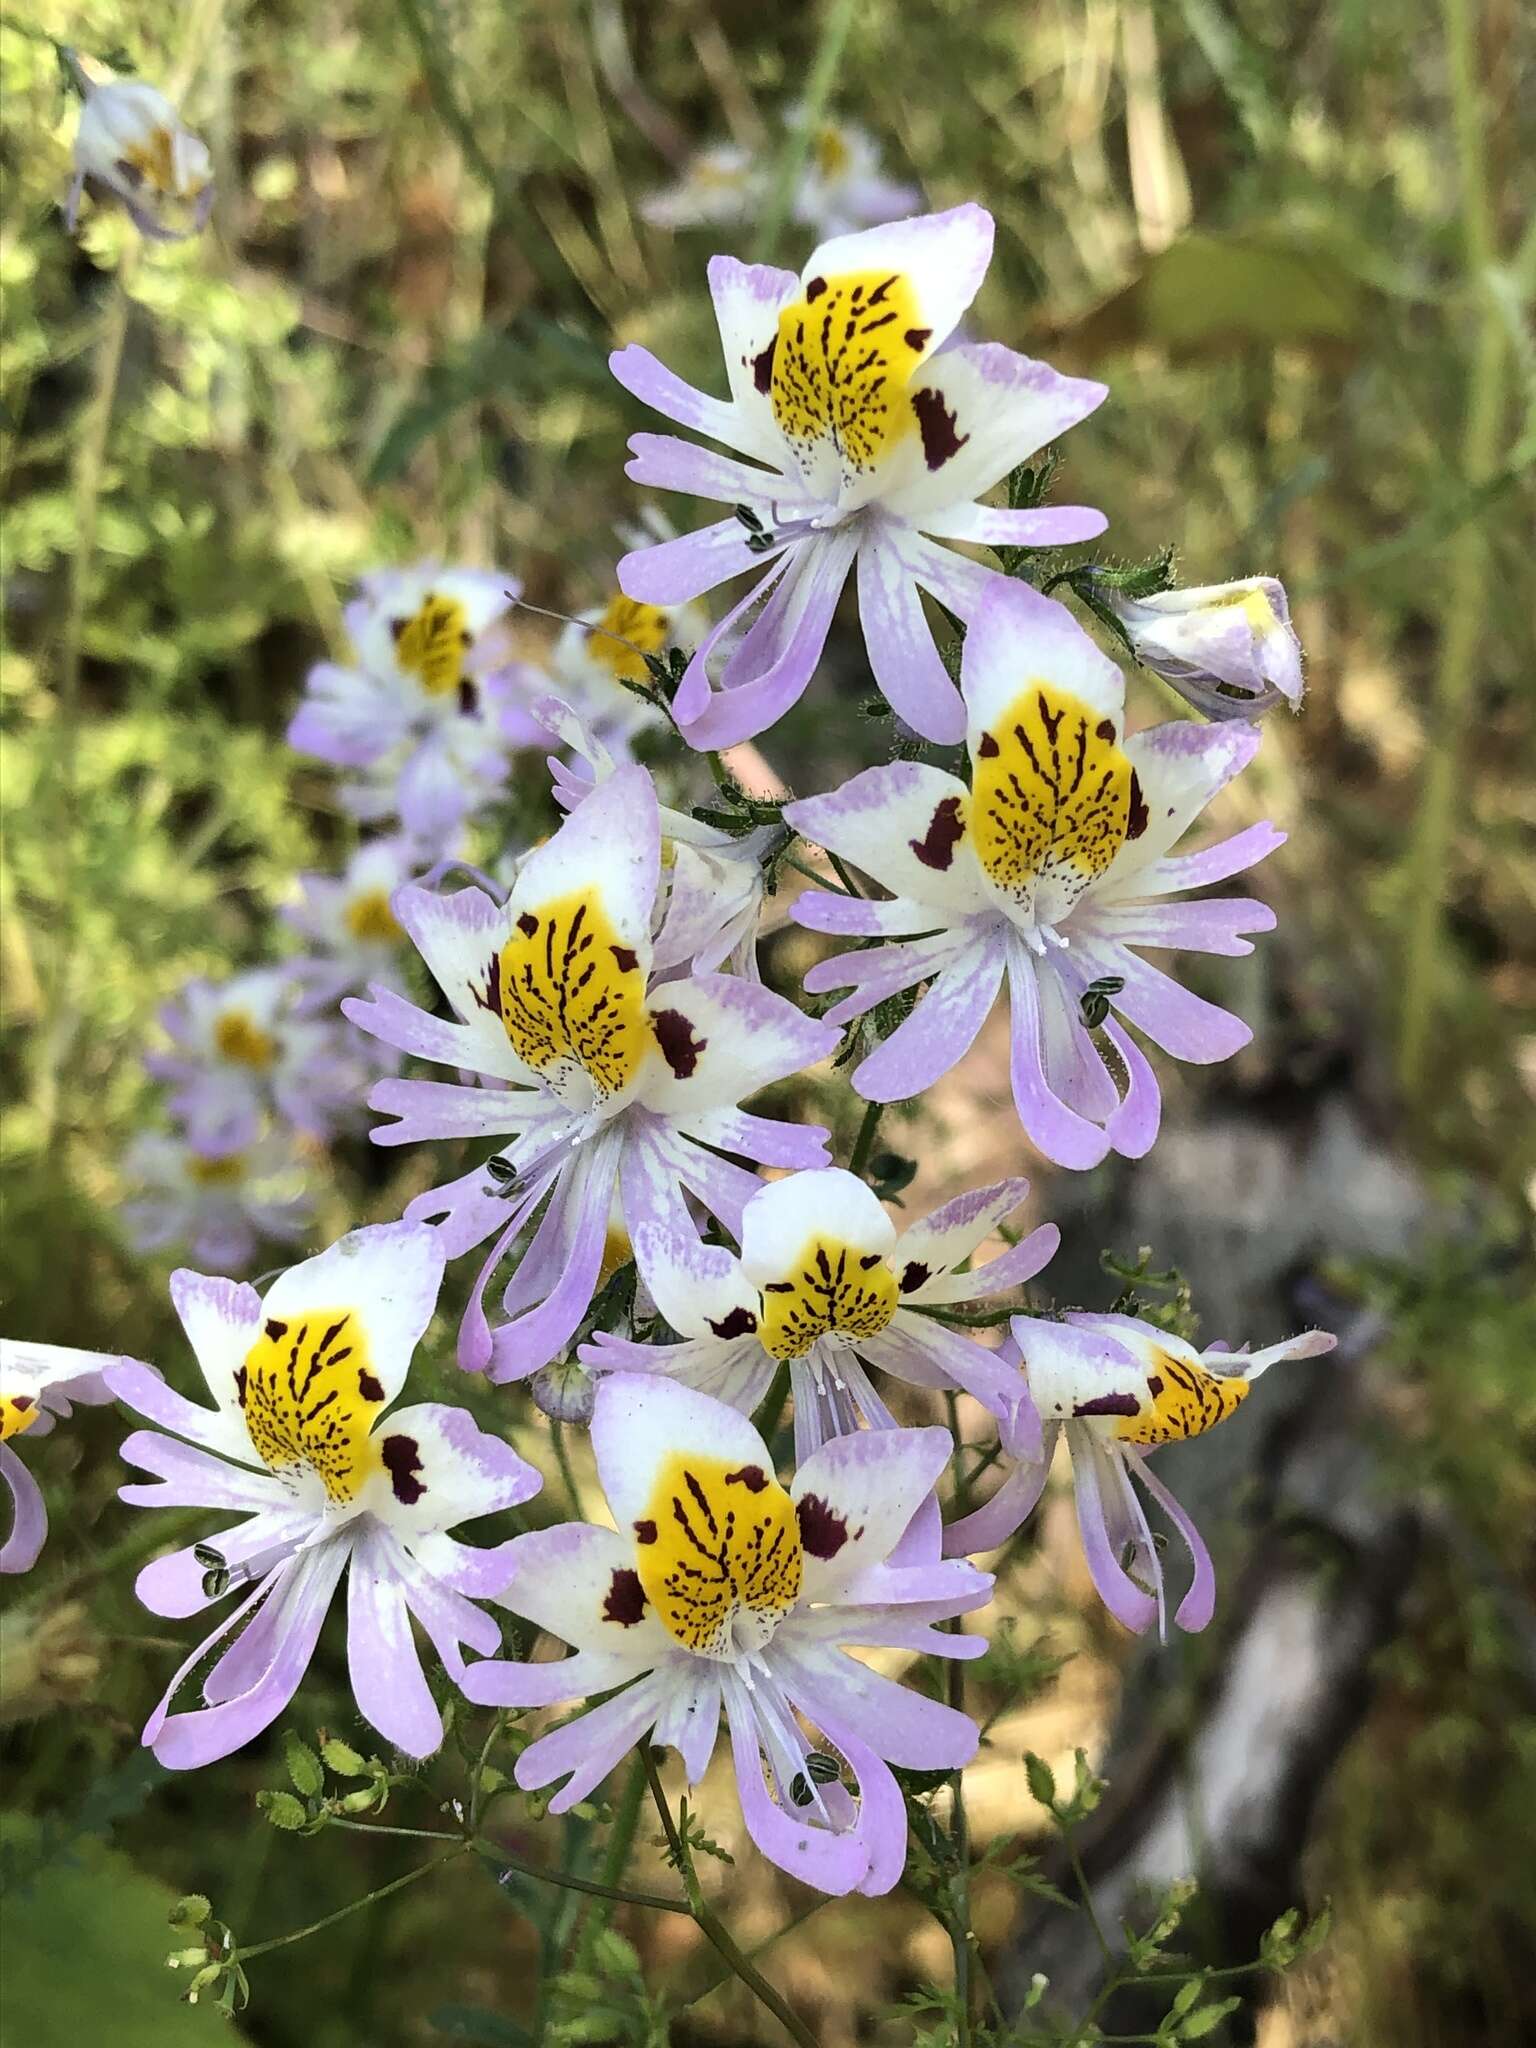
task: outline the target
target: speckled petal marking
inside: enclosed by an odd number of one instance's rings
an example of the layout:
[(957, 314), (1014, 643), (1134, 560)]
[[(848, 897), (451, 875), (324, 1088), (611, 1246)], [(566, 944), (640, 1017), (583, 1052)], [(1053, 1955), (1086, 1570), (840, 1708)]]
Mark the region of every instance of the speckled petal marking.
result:
[(307, 1465), (322, 1481), (329, 1502), (340, 1505), (353, 1502), (377, 1461), (369, 1440), (373, 1420), (384, 1404), (385, 1388), (373, 1372), (361, 1319), (349, 1308), (311, 1310), (287, 1319), (270, 1318), (235, 1376), (236, 1391), (253, 1446), (266, 1465), (276, 1472)]
[(515, 1052), (557, 1091), (579, 1071), (601, 1099), (620, 1092), (636, 1072), (648, 1048), (644, 977), (635, 950), (621, 943), (596, 889), (587, 889), (525, 911), (494, 963), (482, 1002), (499, 1015)]
[(0, 1393), (0, 1443), (21, 1433), (36, 1422), (41, 1411), (34, 1393), (18, 1392), (13, 1394)]
[(847, 1340), (877, 1336), (888, 1327), (897, 1306), (897, 1279), (880, 1253), (864, 1253), (831, 1240), (813, 1239), (807, 1244), (791, 1273), (781, 1281), (769, 1281), (763, 1289), (759, 1336), (766, 1350), (779, 1361), (804, 1357), (820, 1337), (831, 1336)]
[(776, 422), (802, 464), (810, 465), (823, 442), (830, 441), (837, 452), (845, 487), (870, 472), (915, 422), (905, 391), (932, 333), (923, 325), (912, 281), (899, 273), (870, 272), (809, 279), (802, 296), (781, 311), (776, 338), (754, 367), (759, 388), (769, 391)]
[(459, 689), (464, 677), (464, 659), (473, 641), (463, 606), (453, 599), (429, 591), (414, 616), (390, 621), (398, 664), (404, 672), (415, 677), (427, 695), (442, 696)]
[(696, 1654), (727, 1659), (762, 1646), (799, 1596), (804, 1561), (796, 1506), (771, 1473), (753, 1462), (734, 1468), (722, 1460), (677, 1452), (663, 1466), (645, 1516), (635, 1523), (638, 1574), (645, 1593), (673, 1637)]
[(1198, 1436), (1230, 1417), (1250, 1391), (1250, 1381), (1238, 1376), (1219, 1377), (1198, 1366), (1163, 1353), (1146, 1381), (1146, 1399), (1137, 1414), (1116, 1418), (1109, 1432), (1122, 1441), (1148, 1447)]

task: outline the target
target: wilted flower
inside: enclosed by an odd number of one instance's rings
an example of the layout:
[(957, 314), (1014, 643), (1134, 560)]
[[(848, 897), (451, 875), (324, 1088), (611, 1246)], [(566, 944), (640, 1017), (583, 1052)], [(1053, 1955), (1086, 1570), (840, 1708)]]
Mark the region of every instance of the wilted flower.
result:
[(1013, 1343), (1000, 1355), (1024, 1368), (1017, 1404), (1002, 1433), (1006, 1478), (986, 1505), (945, 1530), (945, 1551), (954, 1555), (992, 1549), (1006, 1540), (1031, 1513), (1043, 1492), (1057, 1440), (1064, 1431), (1071, 1457), (1079, 1528), (1094, 1582), (1105, 1604), (1127, 1628), (1142, 1631), (1155, 1619), (1166, 1630), (1163, 1564), (1134, 1483), (1139, 1482), (1172, 1522), (1190, 1552), (1194, 1578), (1173, 1619), (1189, 1632), (1205, 1628), (1214, 1610), (1215, 1581), (1210, 1556), (1195, 1526), (1148, 1464), (1148, 1454), (1160, 1445), (1200, 1435), (1230, 1416), (1248, 1395), (1252, 1381), (1280, 1359), (1317, 1356), (1335, 1348), (1332, 1334), (1315, 1329), (1252, 1354), (1213, 1346), (1204, 1351), (1136, 1317), (1073, 1313), (1060, 1322), (1018, 1316), (1011, 1324)]
[(1225, 584), (1167, 591), (1133, 600), (1107, 587), (1104, 593), (1131, 641), (1138, 660), (1170, 683), (1191, 703), (1212, 719), (1257, 719), (1283, 699), (1298, 710), (1303, 692), (1301, 649), (1291, 623), (1285, 590), (1275, 578), (1253, 577)]
[(263, 1241), (301, 1242), (313, 1222), (314, 1204), (305, 1169), (290, 1133), (269, 1132), (243, 1147), (222, 1151), (200, 1150), (182, 1135), (142, 1132), (131, 1141), (122, 1158), (122, 1175), (131, 1192), (118, 1211), (125, 1234), (142, 1255), (177, 1249), (201, 1264), (231, 1272), (248, 1271)]
[[(980, 286), (990, 259), (994, 224), (984, 209), (968, 205), (823, 243), (800, 276), (716, 256), (708, 271), (732, 396), (723, 402), (687, 386), (638, 345), (616, 352), (610, 366), (623, 386), (670, 419), (748, 456), (761, 468), (669, 436), (633, 436), (631, 480), (730, 504), (730, 516), (695, 533), (625, 556), (617, 573), (623, 590), (648, 604), (681, 604), (748, 570), (765, 572), (698, 647), (671, 708), (690, 743), (716, 749), (763, 731), (797, 702), (819, 661), (841, 589), (856, 562), (865, 642), (876, 681), (896, 712), (922, 736), (946, 744), (962, 737), (964, 714), (921, 608), (924, 588), (965, 621), (1000, 576), (935, 541), (1051, 546), (1092, 538), (1105, 528), (1101, 513), (1083, 508), (998, 509), (975, 502), (1019, 463), (1094, 409), (1106, 394), (1103, 385), (1068, 378), (997, 345), (944, 347)], [(756, 605), (762, 606), (725, 658), (716, 693), (707, 662)]]
[(888, 1766), (958, 1770), (976, 1753), (977, 1729), (965, 1715), (904, 1688), (846, 1655), (847, 1647), (896, 1648), (959, 1658), (983, 1654), (981, 1639), (934, 1628), (989, 1598), (991, 1576), (940, 1558), (932, 1490), (954, 1447), (942, 1428), (867, 1432), (823, 1445), (784, 1489), (758, 1431), (735, 1410), (669, 1381), (618, 1373), (599, 1386), (591, 1440), (615, 1529), (574, 1523), (513, 1539), (514, 1579), (502, 1602), (577, 1650), (563, 1662), (474, 1664), (460, 1683), (472, 1699), (497, 1706), (543, 1706), (622, 1688), (614, 1697), (534, 1742), (516, 1761), (517, 1782), (529, 1790), (565, 1778), (549, 1809), (561, 1813), (586, 1796), (641, 1739), (679, 1749), (690, 1784), (704, 1776), (725, 1710), (745, 1824), (764, 1855), (799, 1878), (832, 1894), (889, 1892), (905, 1866), (907, 1827), (903, 1796)]
[(815, 931), (897, 941), (817, 962), (804, 979), (807, 990), (852, 989), (827, 1016), (844, 1024), (897, 992), (932, 981), (910, 1016), (853, 1072), (853, 1085), (870, 1100), (895, 1101), (922, 1093), (968, 1052), (1006, 976), (1012, 1008), (1012, 1091), (1024, 1130), (1046, 1156), (1067, 1168), (1093, 1167), (1111, 1150), (1142, 1157), (1157, 1133), (1161, 1098), (1151, 1067), (1120, 1019), (1177, 1058), (1204, 1064), (1226, 1059), (1250, 1040), (1249, 1027), (1148, 964), (1133, 947), (1245, 955), (1252, 947), (1243, 934), (1272, 928), (1273, 911), (1253, 899), (1165, 900), (1244, 870), (1283, 842), (1284, 834), (1263, 823), (1191, 855), (1170, 852), (1220, 788), (1254, 756), (1260, 735), (1252, 725), (1207, 726), (1180, 720), (1124, 735), (1122, 676), (1061, 606), (1022, 583), (998, 579), (967, 634), (962, 670), (972, 784), (930, 765), (901, 761), (861, 772), (832, 794), (786, 805), (784, 817), (797, 830), (859, 866), (894, 893), (883, 902), (806, 891), (791, 914)]
[(392, 893), (419, 871), (420, 862), (407, 842), (396, 837), (367, 841), (353, 852), (341, 877), (309, 872), (298, 876), (304, 900), (281, 911), (284, 920), (313, 950), (286, 965), (301, 991), (304, 1010), (328, 1010), (342, 993), (361, 991), (372, 981), (405, 992), (403, 968), (405, 937), (391, 910)]
[(635, 1248), (659, 1310), (686, 1341), (673, 1345), (641, 1345), (600, 1333), (580, 1354), (589, 1365), (665, 1374), (749, 1413), (760, 1404), (780, 1363), (788, 1361), (794, 1402), (796, 1457), (803, 1462), (825, 1441), (867, 1424), (894, 1428), (894, 1420), (869, 1379), (866, 1364), (918, 1385), (966, 1390), (1001, 1417), (1016, 1394), (1016, 1375), (977, 1342), (919, 1309), (986, 1298), (1033, 1277), (1056, 1251), (1060, 1232), (1049, 1224), (974, 1272), (955, 1271), (1024, 1199), (1029, 1183), (1013, 1179), (963, 1195), (899, 1234), (873, 1192), (849, 1171), (829, 1168), (786, 1175), (755, 1194), (742, 1211), (740, 1256), (641, 1224)]
[[(183, 1270), (172, 1276), (171, 1295), (215, 1402), (211, 1410), (174, 1393), (152, 1367), (125, 1361), (107, 1374), (112, 1394), (165, 1431), (136, 1431), (121, 1447), (125, 1461), (154, 1477), (121, 1488), (129, 1505), (229, 1510), (244, 1518), (144, 1567), (135, 1590), (151, 1612), (177, 1618), (199, 1613), (232, 1590), (243, 1596), (221, 1625), (181, 1666), (144, 1730), (144, 1742), (173, 1770), (207, 1764), (247, 1744), (284, 1710), (303, 1677), (338, 1583), (348, 1570), (348, 1671), (358, 1709), (386, 1740), (414, 1757), (439, 1746), (443, 1723), (422, 1671), (410, 1624), (418, 1621), (451, 1678), (462, 1676), (462, 1644), (484, 1653), (499, 1647), (500, 1629), (473, 1601), (504, 1590), (515, 1566), (507, 1545), (478, 1550), (449, 1538), (451, 1527), (526, 1501), (541, 1484), (535, 1471), (461, 1409), (432, 1402), (385, 1413), (403, 1389), (412, 1353), (432, 1316), (443, 1274), (443, 1247), (432, 1230), (401, 1223), (358, 1230), (277, 1278), (263, 1299), (252, 1287)], [(194, 1671), (203, 1704), (172, 1711)]]
[[(504, 905), (476, 887), (445, 895), (410, 886), (397, 894), (394, 909), (449, 1000), (457, 1022), (431, 1016), (385, 990), (342, 1004), (346, 1016), (393, 1047), (486, 1078), (488, 1088), (412, 1079), (380, 1082), (369, 1104), (399, 1121), (374, 1130), (376, 1144), (494, 1135), (510, 1140), (493, 1160), (415, 1199), (406, 1216), (439, 1225), (450, 1257), (499, 1235), (475, 1287), (459, 1338), (460, 1364), (503, 1381), (533, 1373), (569, 1343), (599, 1284), (617, 1188), (628, 1233), (645, 1220), (690, 1232), (689, 1194), (732, 1230), (759, 1180), (722, 1153), (782, 1166), (823, 1164), (826, 1131), (742, 1112), (740, 1100), (828, 1054), (837, 1035), (760, 986), (728, 974), (669, 979), (657, 969), (666, 942), (650, 936), (662, 862), (658, 810), (650, 775), (633, 764), (604, 779), (550, 839), (527, 855)], [(543, 1203), (542, 1216), (508, 1283), (503, 1304), (511, 1320), (492, 1333), (481, 1302), (491, 1276)]]
[(90, 81), (77, 63), (71, 66), (85, 96), (74, 143), (74, 176), (66, 202), (66, 222), (72, 233), (76, 225), (80, 198), (88, 182), (118, 196), (141, 233), (155, 240), (180, 240), (204, 228), (213, 202), (212, 163), (206, 144), (182, 126), (177, 110), (156, 87), (137, 80)]
[(294, 748), (360, 774), (341, 793), (353, 813), (371, 823), (397, 817), (425, 864), (452, 846), (464, 821), (504, 783), (509, 763), (501, 730), (498, 675), (512, 653), (502, 622), (521, 589), (517, 580), (499, 572), (458, 569), (427, 563), (410, 569), (375, 572), (361, 579), (360, 594), (344, 613), (357, 665), (318, 664), (306, 680), (306, 698), (291, 722), (287, 738)]
[(49, 1524), (43, 1494), (8, 1440), (26, 1433), (38, 1438), (51, 1432), (57, 1420), (69, 1418), (73, 1405), (101, 1405), (113, 1398), (102, 1374), (120, 1361), (112, 1355), (0, 1338), (0, 1475), (12, 1495), (13, 1513), (11, 1532), (0, 1549), (0, 1572), (18, 1574), (30, 1569), (43, 1548)]

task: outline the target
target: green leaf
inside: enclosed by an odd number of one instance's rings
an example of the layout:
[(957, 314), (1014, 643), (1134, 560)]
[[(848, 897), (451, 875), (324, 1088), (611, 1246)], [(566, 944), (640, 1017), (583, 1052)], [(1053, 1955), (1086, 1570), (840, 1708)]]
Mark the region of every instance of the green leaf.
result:
[(1203, 2007), (1180, 2020), (1179, 2033), (1182, 2040), (1189, 2041), (1201, 2039), (1208, 2035), (1234, 2010), (1241, 2004), (1241, 1998), (1233, 1996), (1214, 2004)]
[(324, 1775), (319, 1757), (291, 1729), (282, 1736), (285, 1764), (296, 1793), (306, 1798), (316, 1797), (323, 1791)]
[(1023, 1759), (1030, 1793), (1037, 1803), (1049, 1808), (1053, 1806), (1056, 1798), (1056, 1785), (1053, 1772), (1043, 1759), (1033, 1752), (1025, 1752)]
[(257, 1792), (256, 1804), (269, 1823), (282, 1831), (299, 1832), (308, 1827), (310, 1818), (302, 1802), (291, 1793), (277, 1790)]
[(321, 1746), (321, 1755), (327, 1767), (339, 1777), (360, 1778), (370, 1775), (370, 1764), (354, 1748), (339, 1739), (332, 1737), (325, 1740)]
[(177, 1900), (168, 1915), (168, 1923), (174, 1928), (196, 1928), (202, 1926), (212, 1912), (211, 1902), (205, 1895), (189, 1894)]

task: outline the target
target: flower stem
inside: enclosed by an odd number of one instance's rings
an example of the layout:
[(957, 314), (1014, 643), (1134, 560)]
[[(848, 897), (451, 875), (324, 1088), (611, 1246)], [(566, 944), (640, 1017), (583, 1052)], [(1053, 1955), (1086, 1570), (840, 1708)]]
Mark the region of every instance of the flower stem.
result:
[[(1404, 903), (1403, 992), (1398, 1051), (1399, 1085), (1411, 1100), (1421, 1084), (1442, 987), (1442, 916), (1469, 698), (1485, 624), (1489, 555), (1481, 518), (1468, 521), (1450, 542), (1431, 728), (1413, 840), (1408, 855)], [(1467, 281), (1478, 307), (1478, 328), (1470, 367), (1463, 439), (1463, 482), (1474, 490), (1494, 469), (1505, 406), (1507, 335), (1491, 279), (1495, 258), (1494, 208), (1488, 180), (1486, 149), (1487, 118), (1477, 74), (1479, 26), (1473, 0), (1441, 0), (1442, 26), (1448, 61), (1461, 198), (1463, 247)]]
[(849, 1161), (849, 1172), (857, 1177), (865, 1172), (885, 1105), (880, 1102), (872, 1101), (867, 1104)]
[(429, 24), (423, 0), (398, 0), (400, 13), (418, 57), (429, 97), (440, 120), (453, 136), (470, 171), (480, 180), (495, 203), (501, 195), (501, 177), (481, 144), (475, 126), (460, 103), (438, 34)]
[(752, 259), (761, 262), (772, 258), (781, 229), (789, 214), (796, 185), (806, 161), (816, 129), (826, 109), (857, 6), (857, 0), (832, 0), (825, 10), (798, 120), (793, 121), (784, 139), (760, 221)]
[(500, 1845), (483, 1838), (478, 1838), (469, 1845), (504, 1869), (513, 1870), (530, 1879), (618, 1903), (672, 1913), (691, 1914), (692, 1908), (688, 1899), (634, 1890), (531, 1864), (505, 1851)]
[[(605, 1850), (601, 1882), (613, 1892), (618, 1890), (632, 1851), (646, 1790), (646, 1775), (642, 1759), (637, 1755), (632, 1762)], [(608, 1914), (600, 1907), (595, 1907), (579, 1922), (573, 1945), (577, 1967), (607, 1923)]]
[(688, 1846), (677, 1829), (649, 1746), (642, 1742), (639, 1751), (671, 1857), (682, 1877), (693, 1919), (731, 1971), (777, 2019), (800, 2048), (817, 2048), (814, 2036), (744, 1954), (704, 1899)]
[(226, 1960), (232, 1965), (238, 1962), (242, 1965), (259, 1956), (306, 1939), (451, 1862), (475, 1845), (467, 1841), (460, 1843), (448, 1853), (416, 1866), (395, 1879), (323, 1917), (289, 1933), (256, 1944), (238, 1946)]
[[(971, 1926), (969, 1883), (970, 1865), (970, 1842), (963, 1787), (963, 1769), (953, 1772), (950, 1841), (952, 1869), (949, 1885), (948, 1930), (952, 1948), (957, 2035), (955, 2048), (971, 2048), (973, 1992), (971, 1961), (975, 1938)], [(964, 1713), (964, 1663), (959, 1659), (951, 1659), (947, 1668), (947, 1701), (956, 1712)], [(957, 1634), (961, 1627), (957, 1618), (945, 1626)], [(955, 1419), (951, 1396), (951, 1423)]]
[(564, 1427), (560, 1421), (552, 1420), (550, 1430), (557, 1466), (568, 1495), (574, 1517), (578, 1522), (585, 1519), (579, 1488), (571, 1465)]

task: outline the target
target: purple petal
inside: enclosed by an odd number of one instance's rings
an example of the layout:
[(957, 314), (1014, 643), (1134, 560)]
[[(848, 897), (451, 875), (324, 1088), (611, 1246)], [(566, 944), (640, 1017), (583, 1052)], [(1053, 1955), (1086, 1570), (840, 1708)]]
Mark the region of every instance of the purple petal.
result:
[(1048, 1158), (1065, 1167), (1082, 1170), (1099, 1164), (1110, 1148), (1106, 1133), (1062, 1102), (1051, 1089), (1045, 1072), (1040, 999), (1035, 966), (1019, 952), (1010, 952), (1008, 967), (1012, 1025), (1010, 1059), (1010, 1074), (1015, 1105), (1026, 1134)]
[(1112, 1000), (1116, 1010), (1169, 1055), (1196, 1064), (1213, 1064), (1233, 1055), (1252, 1040), (1252, 1029), (1240, 1018), (1198, 996), (1127, 949), (1088, 937), (1078, 944), (1079, 964), (1096, 976), (1113, 975), (1123, 979), (1124, 987)]
[(734, 517), (626, 554), (617, 565), (617, 579), (624, 594), (634, 600), (662, 606), (678, 605), (690, 602), (736, 576), (775, 560), (783, 551), (782, 545), (759, 553), (747, 547), (747, 529)]
[(1001, 1547), (1029, 1517), (1040, 1500), (1049, 1477), (1050, 1459), (1044, 1455), (1038, 1462), (1016, 1464), (988, 1502), (965, 1517), (950, 1522), (944, 1530), (944, 1554), (949, 1558), (983, 1553)]
[(704, 394), (675, 375), (644, 348), (634, 343), (609, 356), (609, 369), (617, 381), (635, 397), (676, 424), (704, 434), (728, 447), (754, 453), (750, 426), (745, 431), (733, 405)]
[(624, 474), (635, 484), (684, 492), (700, 498), (765, 507), (775, 502), (779, 512), (804, 510), (809, 503), (780, 472), (759, 468), (671, 436), (637, 433), (628, 442), (631, 457)]
[(360, 1712), (384, 1739), (413, 1758), (433, 1754), (442, 1743), (442, 1721), (421, 1667), (404, 1592), (389, 1571), (386, 1551), (376, 1537), (364, 1536), (354, 1547), (350, 1566), (347, 1611), (347, 1660), (352, 1691)]
[(1191, 1633), (1201, 1631), (1209, 1624), (1214, 1612), (1216, 1586), (1214, 1568), (1209, 1551), (1192, 1520), (1173, 1494), (1154, 1474), (1144, 1458), (1135, 1466), (1135, 1475), (1144, 1484), (1178, 1531), (1188, 1549), (1193, 1567), (1193, 1580), (1174, 1617), (1176, 1625)]
[(36, 1561), (46, 1540), (48, 1523), (45, 1501), (37, 1483), (15, 1452), (6, 1444), (0, 1443), (0, 1474), (11, 1492), (13, 1512), (11, 1530), (0, 1551), (0, 1573), (19, 1574), (29, 1570)]
[(880, 533), (858, 552), (859, 606), (867, 653), (876, 683), (894, 711), (921, 736), (938, 744), (957, 744), (965, 735), (965, 712), (957, 688), (939, 655), (914, 576), (903, 558), (899, 531)]
[(885, 1102), (908, 1099), (920, 1095), (968, 1053), (991, 1009), (1003, 974), (1005, 950), (1000, 937), (990, 935), (943, 967), (911, 1013), (883, 1043), (861, 1063), (852, 1078), (854, 1087), (868, 1099)]
[(1100, 901), (1117, 901), (1123, 896), (1139, 898), (1169, 894), (1215, 884), (1254, 866), (1285, 843), (1287, 835), (1268, 822), (1261, 822), (1196, 852), (1182, 855), (1169, 855), (1139, 871), (1121, 889), (1109, 888), (1096, 899)]
[(1252, 943), (1241, 934), (1267, 931), (1276, 927), (1275, 913), (1268, 905), (1254, 899), (1218, 898), (1186, 903), (1160, 902), (1126, 902), (1084, 905), (1084, 913), (1073, 924), (1110, 943), (1201, 952), (1226, 956), (1241, 956), (1253, 953)]
[(933, 538), (998, 546), (1059, 547), (1081, 543), (1099, 537), (1107, 528), (1108, 520), (1095, 508), (1072, 506), (1014, 510), (974, 504), (958, 504), (941, 512), (923, 515), (918, 523)]
[(652, 1673), (579, 1719), (540, 1738), (519, 1756), (514, 1770), (517, 1783), (526, 1790), (538, 1789), (569, 1772), (566, 1782), (550, 1801), (548, 1811), (559, 1815), (589, 1795), (654, 1723), (675, 1681), (672, 1674)]
[(1104, 1603), (1123, 1625), (1139, 1634), (1158, 1616), (1158, 1601), (1135, 1584), (1121, 1566), (1109, 1532), (1103, 1487), (1113, 1487), (1121, 1497), (1113, 1503), (1123, 1520), (1125, 1512), (1124, 1493), (1129, 1493), (1130, 1481), (1119, 1456), (1102, 1450), (1088, 1429), (1080, 1428), (1070, 1431), (1077, 1513), (1083, 1549), (1096, 1587)]

